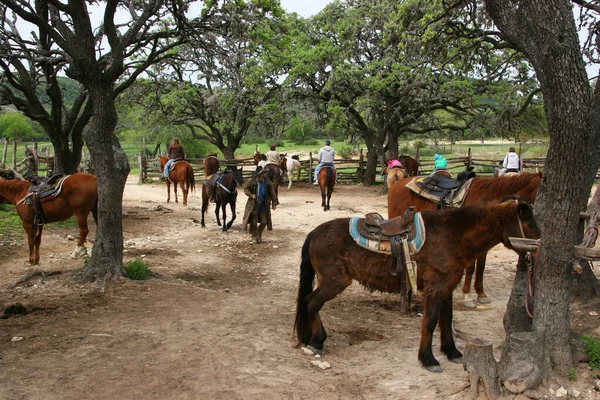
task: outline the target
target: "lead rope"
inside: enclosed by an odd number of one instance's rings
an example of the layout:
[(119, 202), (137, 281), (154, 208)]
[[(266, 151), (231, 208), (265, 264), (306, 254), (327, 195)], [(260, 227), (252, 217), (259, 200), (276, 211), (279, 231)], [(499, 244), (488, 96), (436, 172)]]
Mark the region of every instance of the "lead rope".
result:
[(532, 256), (529, 252), (525, 257), (525, 261), (527, 268), (527, 282), (525, 303), (526, 311), (529, 317), (533, 319), (533, 316), (529, 309), (529, 298), (533, 298), (534, 294), (535, 275), (535, 267), (538, 261), (538, 257), (537, 257), (540, 253), (541, 247), (541, 243), (537, 247), (535, 260), (536, 261), (532, 262)]

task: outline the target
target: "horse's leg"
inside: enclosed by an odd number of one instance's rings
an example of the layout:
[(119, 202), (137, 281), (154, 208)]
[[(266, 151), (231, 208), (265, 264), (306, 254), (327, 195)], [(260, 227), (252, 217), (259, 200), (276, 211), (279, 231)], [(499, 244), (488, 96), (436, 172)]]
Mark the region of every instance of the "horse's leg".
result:
[(83, 213), (77, 213), (75, 214), (79, 230), (79, 237), (77, 245), (73, 252), (70, 256), (72, 258), (76, 258), (80, 256), (85, 250), (84, 244), (86, 239), (89, 232), (87, 221), (87, 215), (83, 215)]
[(326, 206), (326, 190), (325, 188), (321, 188), (322, 202), (321, 206), (324, 208), (324, 211), (327, 211)]
[(173, 183), (174, 191), (175, 203), (178, 203), (178, 193), (177, 191), (178, 183), (176, 182)]
[(418, 359), (427, 370), (431, 372), (442, 372), (442, 369), (439, 363), (432, 353), (432, 341), (433, 333), (438, 322), (442, 301), (440, 293), (433, 289), (425, 288), (424, 292), (425, 296), (423, 314), (421, 322), (421, 338), (419, 348)]
[(221, 207), (221, 202), (220, 197), (219, 199), (215, 199), (216, 203), (215, 204), (215, 214), (218, 226), (221, 226), (221, 223), (219, 215), (219, 211)]
[(291, 170), (288, 169), (287, 175), (288, 175), (289, 182), (288, 185), (288, 189), (290, 189), (292, 185), (293, 177), (293, 169)]
[(462, 290), (463, 294), (463, 303), (465, 307), (472, 308), (476, 307), (475, 303), (469, 297), (471, 283), (473, 274), (475, 270), (475, 262), (470, 263), (465, 269), (465, 273), (464, 282)]
[(231, 203), (230, 201), (230, 208), (232, 216), (230, 221), (227, 225), (227, 229), (231, 228), (232, 225), (236, 218), (236, 201), (232, 201)]
[(452, 329), (453, 310), (452, 307), (452, 292), (442, 300), (442, 304), (440, 312), (439, 320), (441, 335), (441, 351), (447, 356), (449, 360), (455, 363), (462, 363), (462, 354), (456, 347), (453, 336)]
[(326, 331), (320, 317), (319, 312), (325, 303), (331, 300), (344, 291), (349, 286), (352, 281), (351, 279), (336, 280), (337, 284), (329, 286), (319, 283), (319, 286), (310, 294), (307, 297), (308, 318), (312, 331), (311, 337), (309, 343), (304, 343), (309, 349), (318, 354), (323, 352), (324, 343), (327, 337)]
[(170, 203), (171, 200), (170, 195), (170, 180), (167, 179), (166, 182), (167, 186), (167, 190), (168, 194), (167, 203)]
[(474, 288), (477, 293), (477, 302), (484, 304), (488, 304), (491, 302), (485, 293), (483, 287), (483, 276), (485, 268), (487, 252), (478, 258), (476, 263), (475, 278)]
[(330, 210), (330, 200), (333, 190), (333, 188), (328, 188), (327, 195), (327, 210)]
[(206, 192), (207, 185), (203, 184), (202, 191), (202, 200), (201, 221), (201, 226), (205, 228), (205, 213), (207, 212), (208, 204), (208, 196)]
[(226, 223), (227, 216), (226, 211), (227, 204), (228, 203), (224, 202), (221, 204), (222, 214), (223, 223), (222, 226), (222, 230), (223, 232), (227, 232), (227, 229), (228, 227)]
[(186, 206), (187, 206), (187, 199), (188, 191), (185, 185), (186, 183), (186, 181), (184, 180), (180, 182), (180, 186), (183, 196), (183, 205)]
[(38, 266), (40, 259), (40, 250), (42, 233), (43, 229), (43, 225), (41, 225), (36, 228), (34, 228), (35, 238), (35, 245), (34, 243), (35, 255), (34, 264)]

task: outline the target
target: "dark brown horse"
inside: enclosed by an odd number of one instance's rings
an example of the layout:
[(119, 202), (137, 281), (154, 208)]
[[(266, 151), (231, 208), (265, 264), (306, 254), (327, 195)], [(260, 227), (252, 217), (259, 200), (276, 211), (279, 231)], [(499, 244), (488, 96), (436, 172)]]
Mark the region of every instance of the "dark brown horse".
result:
[(330, 199), (333, 192), (336, 181), (336, 169), (332, 167), (328, 166), (323, 166), (319, 171), (317, 178), (318, 183), (321, 190), (322, 204), (324, 211), (330, 210)]
[[(418, 357), (423, 366), (432, 372), (441, 372), (441, 366), (432, 353), (432, 335), (439, 321), (441, 336), (441, 350), (452, 362), (461, 362), (462, 353), (455, 346), (452, 331), (452, 293), (461, 280), (466, 264), (499, 243), (511, 248), (509, 237), (539, 238), (539, 231), (534, 219), (532, 207), (526, 202), (513, 197), (501, 202), (496, 202), (455, 209), (422, 211), (422, 215), (426, 231), (425, 242), (419, 253), (412, 256), (417, 263), (417, 287), (422, 292), (424, 309), (421, 324), (421, 336)], [(300, 277), (295, 322), (295, 331), (299, 343), (316, 352), (321, 352), (327, 336), (320, 317), (319, 312), (325, 303), (341, 294), (355, 279), (369, 290), (391, 293), (400, 293), (400, 279), (390, 273), (391, 255), (375, 253), (358, 246), (349, 232), (349, 218), (340, 218), (321, 224), (307, 236), (301, 251)], [(313, 291), (314, 276), (318, 277), (317, 286)]]
[[(65, 220), (75, 215), (79, 229), (78, 245), (70, 257), (77, 257), (84, 249), (84, 243), (89, 232), (87, 218), (91, 211), (97, 224), (97, 183), (95, 175), (77, 173), (67, 177), (60, 186), (60, 191), (55, 197), (49, 196), (41, 199), (41, 208), (45, 223), (50, 223)], [(40, 257), (39, 252), (43, 228), (43, 224), (34, 220), (36, 216), (33, 205), (27, 204), (26, 198), (31, 185), (29, 181), (0, 180), (0, 203), (8, 202), (15, 205), (23, 226), (27, 234), (29, 247), (29, 264), (39, 264)]]
[(220, 168), (220, 164), (218, 159), (217, 157), (217, 153), (213, 152), (214, 153), (209, 153), (205, 159), (204, 160), (204, 173), (206, 178), (212, 175), (217, 172)]
[[(187, 206), (188, 191), (195, 192), (195, 180), (193, 168), (187, 161), (179, 161), (174, 163), (174, 168), (169, 173), (169, 179), (166, 180), (168, 194), (167, 203), (169, 203), (171, 199), (170, 194), (170, 186), (172, 181), (174, 186), (175, 202), (178, 203), (177, 184), (179, 184), (183, 194), (183, 205)], [(166, 156), (160, 156), (160, 171), (162, 172), (166, 163), (170, 159)]]
[[(215, 214), (218, 226), (222, 226), (223, 232), (226, 232), (232, 225), (236, 217), (236, 209), (237, 187), (243, 185), (243, 168), (232, 167), (235, 170), (227, 170), (217, 173), (216, 179), (215, 198)], [(212, 189), (214, 188), (205, 182), (203, 185), (202, 196), (202, 209), (201, 226), (205, 228), (205, 214), (207, 211)], [(226, 224), (227, 215), (226, 208), (229, 203), (232, 216), (232, 219)], [(222, 215), (223, 223), (222, 225), (219, 215), (220, 209)]]
[[(524, 173), (518, 176), (496, 178), (482, 177), (472, 178), (469, 191), (464, 201), (464, 206), (480, 203), (484, 203), (501, 199), (509, 195), (523, 196), (528, 202), (533, 203), (541, 180), (541, 173), (533, 174)], [(427, 210), (436, 208), (436, 203), (418, 195), (405, 186), (414, 178), (406, 178), (391, 187), (388, 193), (388, 219), (402, 215), (409, 206), (416, 206), (415, 211)], [(476, 262), (476, 273), (474, 287), (478, 297), (478, 301), (482, 303), (489, 303), (483, 288), (483, 275), (485, 267), (486, 253), (482, 253)], [(467, 267), (463, 289), (465, 300), (470, 290), (472, 277), (475, 270), (475, 263)]]

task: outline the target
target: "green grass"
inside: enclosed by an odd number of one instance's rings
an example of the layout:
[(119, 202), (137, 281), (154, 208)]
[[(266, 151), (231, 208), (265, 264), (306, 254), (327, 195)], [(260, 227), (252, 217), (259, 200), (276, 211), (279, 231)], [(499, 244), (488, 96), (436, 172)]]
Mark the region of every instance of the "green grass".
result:
[(125, 274), (129, 279), (136, 280), (146, 280), (151, 276), (151, 272), (147, 265), (139, 259), (137, 258), (131, 261), (130, 261), (124, 265)]
[(589, 364), (592, 372), (596, 370), (600, 370), (600, 340), (586, 335), (582, 335), (581, 338), (587, 343), (586, 348), (587, 353), (588, 351), (589, 359)]
[(14, 206), (10, 204), (0, 204), (0, 238), (2, 238), (6, 235), (7, 236), (22, 236), (24, 233), (19, 215), (18, 215)]

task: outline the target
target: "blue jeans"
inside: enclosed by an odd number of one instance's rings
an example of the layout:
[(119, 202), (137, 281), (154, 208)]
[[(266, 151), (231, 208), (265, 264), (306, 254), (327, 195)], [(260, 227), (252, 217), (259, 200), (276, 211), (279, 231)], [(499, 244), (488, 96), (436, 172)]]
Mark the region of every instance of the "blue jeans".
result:
[(317, 181), (318, 174), (322, 167), (325, 166), (334, 166), (334, 163), (332, 162), (321, 162), (316, 166), (314, 174), (314, 182), (318, 182)]
[(172, 159), (169, 159), (166, 163), (164, 167), (163, 174), (164, 177), (168, 179), (169, 177), (169, 171), (170, 165), (176, 160)]

